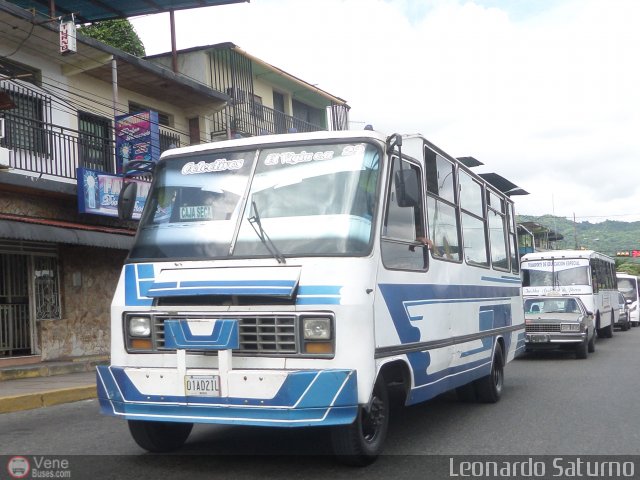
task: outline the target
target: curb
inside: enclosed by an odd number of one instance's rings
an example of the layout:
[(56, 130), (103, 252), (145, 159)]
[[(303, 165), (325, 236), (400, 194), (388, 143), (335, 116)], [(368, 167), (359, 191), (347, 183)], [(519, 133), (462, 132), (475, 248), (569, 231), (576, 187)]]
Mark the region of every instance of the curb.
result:
[(97, 398), (96, 384), (84, 386), (67, 388), (52, 390), (36, 393), (18, 395), (0, 398), (0, 414), (33, 409), (90, 399)]
[(47, 364), (38, 364), (23, 366), (8, 367), (0, 370), (0, 381), (16, 380), (19, 379), (45, 377), (59, 375), (94, 371), (98, 365), (108, 364), (108, 360), (94, 360), (86, 362), (71, 362)]

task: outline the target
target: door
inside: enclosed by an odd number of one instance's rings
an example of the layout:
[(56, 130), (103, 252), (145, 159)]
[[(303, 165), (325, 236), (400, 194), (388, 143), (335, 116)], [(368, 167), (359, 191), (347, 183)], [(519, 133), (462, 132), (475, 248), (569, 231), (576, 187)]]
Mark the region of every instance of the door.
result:
[(32, 355), (32, 328), (29, 311), (29, 287), (28, 276), (29, 256), (16, 254), (0, 254), (0, 358), (8, 356)]

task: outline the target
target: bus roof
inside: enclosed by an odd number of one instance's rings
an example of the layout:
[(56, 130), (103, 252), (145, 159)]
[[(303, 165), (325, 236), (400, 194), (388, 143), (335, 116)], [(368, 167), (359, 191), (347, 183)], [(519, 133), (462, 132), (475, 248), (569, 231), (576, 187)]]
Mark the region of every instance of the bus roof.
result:
[(598, 258), (609, 261), (614, 262), (616, 261), (611, 257), (593, 250), (554, 250), (550, 251), (527, 253), (521, 259), (521, 261), (554, 259), (565, 258), (580, 258), (587, 259)]
[(639, 277), (635, 275), (629, 274), (625, 272), (616, 272), (616, 277), (623, 278), (631, 278), (638, 279)]
[(388, 137), (379, 132), (368, 130), (351, 130), (347, 131), (319, 131), (300, 133), (294, 133), (263, 135), (212, 142), (190, 146), (170, 149), (162, 153), (161, 159), (164, 159), (179, 155), (221, 149), (239, 147), (244, 147), (258, 145), (284, 143), (296, 141), (308, 141), (319, 140), (365, 138), (380, 141), (384, 143)]

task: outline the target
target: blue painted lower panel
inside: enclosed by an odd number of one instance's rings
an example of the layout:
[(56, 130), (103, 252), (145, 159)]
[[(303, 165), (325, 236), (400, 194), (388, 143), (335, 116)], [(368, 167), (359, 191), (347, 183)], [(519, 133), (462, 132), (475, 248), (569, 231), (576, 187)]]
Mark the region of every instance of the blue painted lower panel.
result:
[(290, 373), (278, 392), (273, 398), (251, 399), (219, 397), (196, 398), (167, 395), (142, 395), (135, 387), (122, 367), (98, 366), (97, 371), (97, 390), (102, 413), (109, 415), (123, 416), (128, 419), (183, 422), (286, 427), (322, 426), (348, 424), (354, 421), (358, 412), (356, 371), (348, 370), (296, 371)]

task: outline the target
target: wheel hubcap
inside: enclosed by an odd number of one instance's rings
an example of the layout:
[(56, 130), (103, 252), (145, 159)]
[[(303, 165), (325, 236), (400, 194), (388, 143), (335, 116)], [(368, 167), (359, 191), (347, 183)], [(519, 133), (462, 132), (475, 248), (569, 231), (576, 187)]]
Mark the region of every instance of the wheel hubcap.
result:
[(377, 436), (381, 426), (385, 419), (384, 405), (381, 399), (374, 395), (369, 412), (363, 409), (362, 414), (362, 427), (364, 439), (368, 442), (372, 442)]

